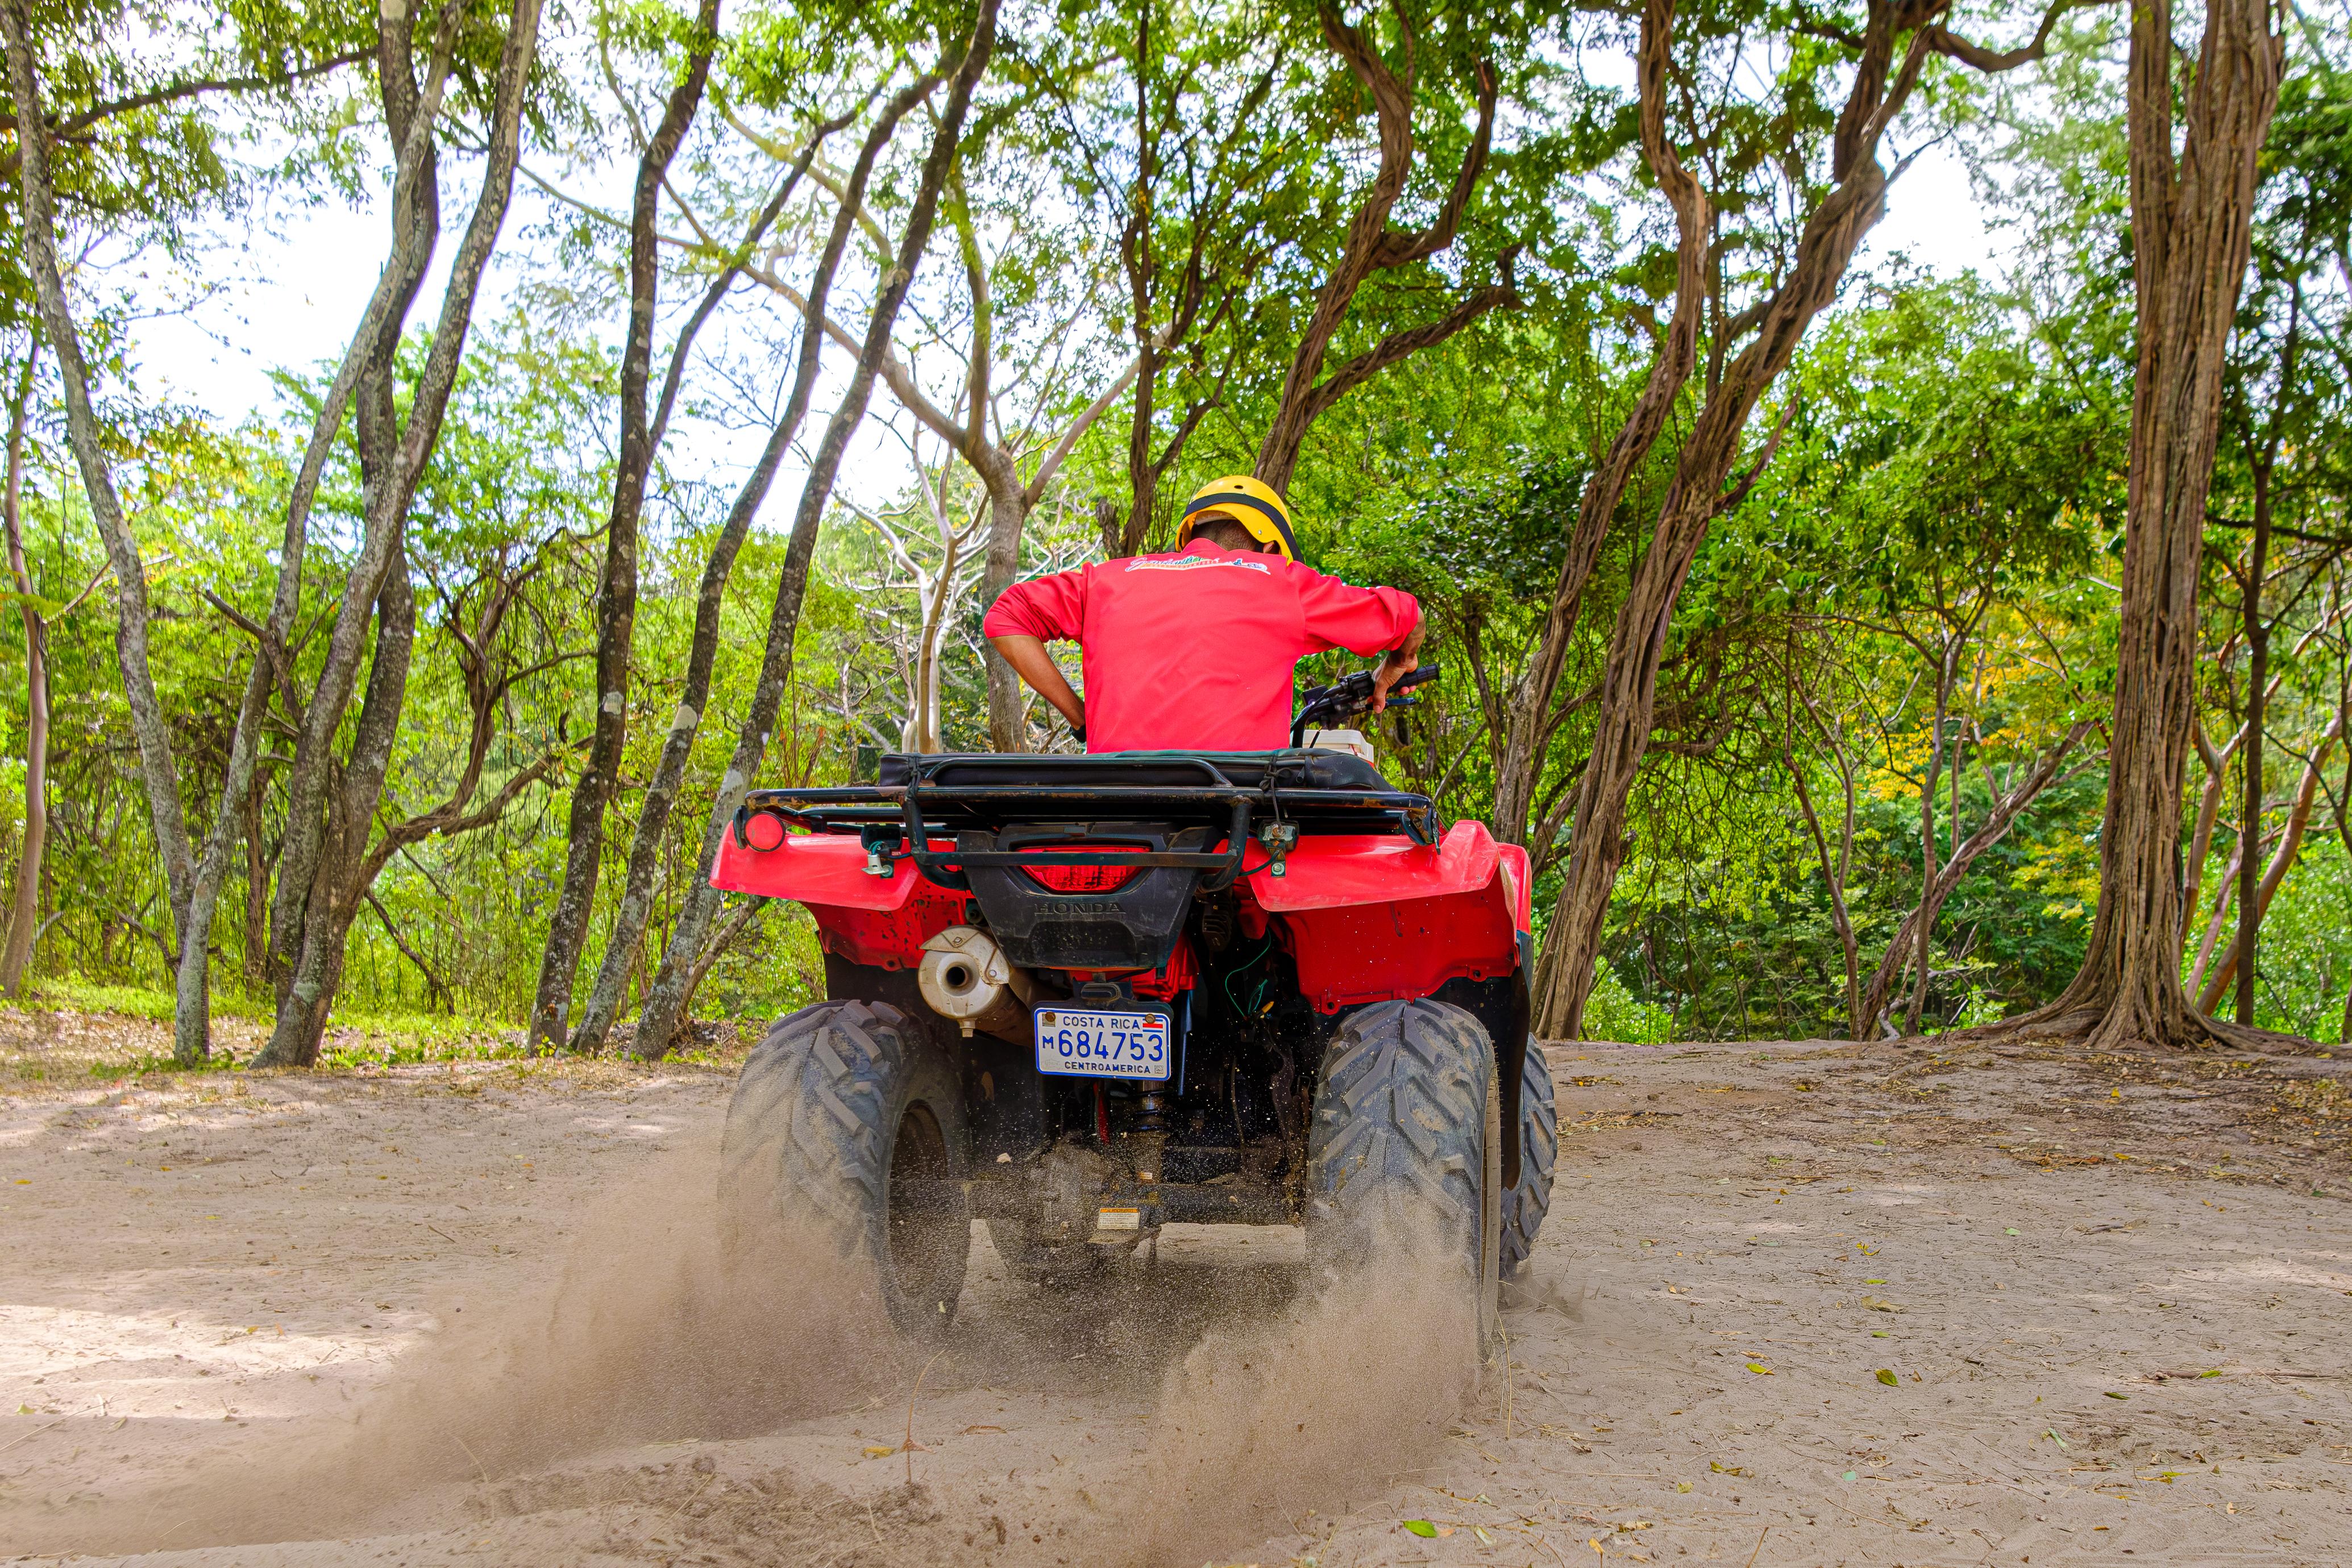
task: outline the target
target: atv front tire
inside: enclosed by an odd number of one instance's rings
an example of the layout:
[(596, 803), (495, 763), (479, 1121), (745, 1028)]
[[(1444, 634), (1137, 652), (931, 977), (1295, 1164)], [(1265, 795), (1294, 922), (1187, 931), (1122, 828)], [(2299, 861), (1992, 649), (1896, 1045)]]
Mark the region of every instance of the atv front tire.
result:
[(788, 1249), (816, 1246), (876, 1276), (884, 1307), (899, 1330), (926, 1338), (945, 1332), (964, 1281), (970, 1244), (970, 1207), (962, 1187), (968, 1144), (959, 1082), (952, 1063), (913, 1020), (887, 1004), (830, 1000), (781, 1019), (747, 1060), (730, 1105), (722, 1139), (719, 1186), (727, 1257), (772, 1267), (824, 1266), (783, 1256)]
[(1413, 1000), (1380, 1003), (1358, 1010), (1343, 1020), (1326, 1051), (1308, 1135), (1307, 1237), (1309, 1260), (1318, 1276), (1329, 1278), (1400, 1248), (1443, 1247), (1475, 1293), (1481, 1352), (1496, 1333), (1501, 1225), (1499, 1094), (1492, 1041), (1474, 1015), (1445, 1003)]
[(1520, 1109), (1520, 1173), (1518, 1182), (1502, 1197), (1500, 1271), (1504, 1278), (1513, 1277), (1529, 1256), (1538, 1230), (1546, 1216), (1552, 1193), (1558, 1149), (1557, 1113), (1553, 1083), (1543, 1047), (1530, 1041), (1525, 1057)]

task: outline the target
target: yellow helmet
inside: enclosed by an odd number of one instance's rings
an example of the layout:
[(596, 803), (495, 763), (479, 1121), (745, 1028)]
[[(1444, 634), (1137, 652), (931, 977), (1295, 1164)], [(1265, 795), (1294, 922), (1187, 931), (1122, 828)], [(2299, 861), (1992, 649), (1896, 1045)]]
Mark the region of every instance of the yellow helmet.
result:
[(1218, 478), (1199, 490), (1186, 507), (1176, 541), (1180, 549), (1190, 541), (1198, 524), (1214, 516), (1240, 522), (1256, 540), (1275, 546), (1285, 559), (1296, 562), (1299, 557), (1287, 507), (1272, 487), (1252, 476), (1236, 475)]

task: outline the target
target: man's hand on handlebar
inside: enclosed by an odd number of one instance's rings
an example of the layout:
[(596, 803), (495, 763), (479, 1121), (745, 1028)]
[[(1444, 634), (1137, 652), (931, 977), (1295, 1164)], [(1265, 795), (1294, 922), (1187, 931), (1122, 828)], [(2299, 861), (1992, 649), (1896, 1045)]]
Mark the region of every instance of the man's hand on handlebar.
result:
[(1385, 711), (1391, 688), (1402, 677), (1419, 666), (1418, 655), (1425, 633), (1425, 620), (1418, 622), (1402, 647), (1388, 653), (1373, 674), (1370, 708), (1374, 715)]

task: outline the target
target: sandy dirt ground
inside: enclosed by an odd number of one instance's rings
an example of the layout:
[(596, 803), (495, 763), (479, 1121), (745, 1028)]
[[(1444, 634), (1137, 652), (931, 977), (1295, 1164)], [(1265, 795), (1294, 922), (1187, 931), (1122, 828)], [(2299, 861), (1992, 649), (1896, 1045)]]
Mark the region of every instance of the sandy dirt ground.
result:
[(1051, 1292), (1012, 1281), (977, 1228), (971, 1278), (942, 1353), (821, 1333), (793, 1296), (721, 1301), (706, 1256), (711, 1153), (732, 1078), (720, 1067), (481, 1063), (313, 1075), (92, 1077), (89, 1061), (163, 1043), (116, 1021), (0, 1014), (0, 1555), (165, 1564), (1371, 1563), (2332, 1563), (2352, 1560), (2352, 1415), (2345, 1349), (2352, 1317), (2352, 1100), (2331, 1058), (2073, 1058), (2029, 1050), (1938, 1051), (1932, 1044), (1552, 1047), (1564, 1131), (1559, 1183), (1535, 1259), (1509, 1293), (1507, 1361), (1465, 1392), (1404, 1299), (1308, 1305), (1295, 1231), (1177, 1229), (1096, 1287)]

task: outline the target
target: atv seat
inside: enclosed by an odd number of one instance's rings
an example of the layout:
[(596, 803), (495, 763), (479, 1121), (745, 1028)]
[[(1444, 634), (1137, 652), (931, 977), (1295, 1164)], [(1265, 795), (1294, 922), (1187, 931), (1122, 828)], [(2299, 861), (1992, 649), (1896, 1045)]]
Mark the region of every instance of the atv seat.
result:
[(1270, 781), (1282, 788), (1393, 791), (1392, 787), (1370, 762), (1350, 753), (1321, 748), (1294, 748), (1269, 752), (1131, 751), (1086, 755), (1007, 754), (887, 755), (880, 759), (877, 784), (882, 787), (904, 786), (911, 781), (931, 787), (985, 786), (1045, 789), (1085, 789), (1115, 786), (1169, 788), (1225, 784), (1254, 792)]

